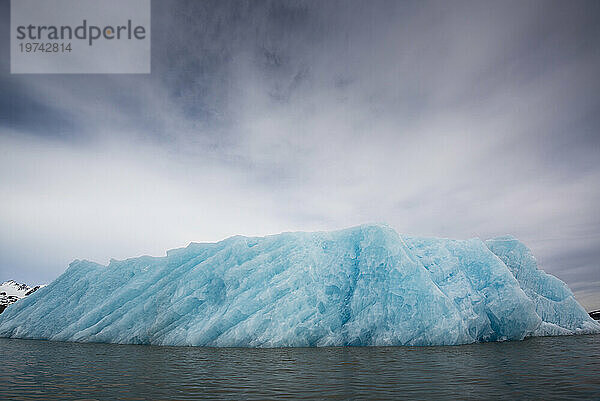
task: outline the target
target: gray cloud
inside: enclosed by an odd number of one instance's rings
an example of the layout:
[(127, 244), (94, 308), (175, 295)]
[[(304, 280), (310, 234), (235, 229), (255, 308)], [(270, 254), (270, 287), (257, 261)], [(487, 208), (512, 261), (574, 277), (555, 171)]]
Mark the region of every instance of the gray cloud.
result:
[[(10, 76), (5, 61), (0, 76), (0, 158), (2, 209), (0, 213), (0, 268), (6, 277), (41, 282), (56, 277), (74, 257), (102, 261), (145, 253), (158, 254), (193, 240), (217, 240), (232, 234), (265, 234), (288, 230), (332, 229), (372, 221), (386, 222), (402, 233), (464, 238), (514, 234), (531, 247), (544, 269), (566, 281), (587, 308), (599, 308), (600, 190), (599, 128), (600, 6), (595, 2), (557, 3), (549, 2), (358, 2), (181, 1), (153, 3), (151, 76)], [(8, 12), (3, 14), (1, 32), (6, 31)]]

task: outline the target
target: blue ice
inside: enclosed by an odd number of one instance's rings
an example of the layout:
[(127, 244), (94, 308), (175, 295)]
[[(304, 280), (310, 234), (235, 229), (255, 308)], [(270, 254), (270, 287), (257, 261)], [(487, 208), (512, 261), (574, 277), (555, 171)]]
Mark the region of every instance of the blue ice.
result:
[(520, 340), (529, 336), (600, 333), (600, 325), (591, 319), (563, 282), (539, 269), (530, 251), (514, 237), (502, 237), (487, 241), (402, 237), (389, 227), (381, 225), (365, 225), (334, 232), (286, 233), (264, 237), (235, 236), (217, 243), (193, 243), (185, 248), (168, 251), (165, 257), (143, 257), (111, 262), (106, 266), (87, 261), (73, 261), (64, 273), (49, 285), (7, 308), (0, 316), (0, 337), (48, 339), (64, 341), (231, 347), (259, 347), (427, 345), (450, 345), (487, 341)]

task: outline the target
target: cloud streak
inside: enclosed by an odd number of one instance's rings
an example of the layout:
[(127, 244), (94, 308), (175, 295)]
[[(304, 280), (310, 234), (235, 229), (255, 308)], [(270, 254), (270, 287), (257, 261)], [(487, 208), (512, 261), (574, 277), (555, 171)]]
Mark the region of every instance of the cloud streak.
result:
[(544, 268), (567, 282), (587, 308), (599, 308), (600, 204), (599, 128), (600, 84), (596, 77), (600, 64), (599, 30), (600, 7), (595, 3), (504, 2), (500, 4), (424, 2), (177, 2), (154, 2), (151, 76), (11, 76), (5, 63), (0, 76), (0, 138), (3, 206), (0, 216), (0, 268), (6, 277), (30, 281), (51, 280), (75, 257), (104, 261), (147, 253), (157, 255), (193, 240), (217, 240), (233, 234), (259, 235), (288, 230), (332, 229), (372, 221), (386, 222), (401, 233), (464, 238), (514, 234), (531, 247)]

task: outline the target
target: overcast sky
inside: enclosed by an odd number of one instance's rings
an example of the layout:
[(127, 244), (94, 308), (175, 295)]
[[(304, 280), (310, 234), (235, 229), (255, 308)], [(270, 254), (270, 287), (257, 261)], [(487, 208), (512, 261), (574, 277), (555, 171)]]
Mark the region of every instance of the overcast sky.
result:
[(155, 1), (152, 5), (152, 75), (9, 75), (9, 0), (0, 0), (0, 139), (0, 281), (14, 279), (32, 284), (49, 282), (63, 272), (71, 260), (78, 258), (101, 262), (146, 254), (162, 256), (166, 249), (184, 246), (191, 241), (216, 241), (235, 234), (261, 235), (293, 230), (329, 230), (370, 222), (384, 222), (404, 234), (460, 238), (487, 238), (510, 233), (531, 247), (542, 268), (566, 281), (587, 310), (600, 307), (600, 1), (401, 2), (397, 1), (271, 1)]

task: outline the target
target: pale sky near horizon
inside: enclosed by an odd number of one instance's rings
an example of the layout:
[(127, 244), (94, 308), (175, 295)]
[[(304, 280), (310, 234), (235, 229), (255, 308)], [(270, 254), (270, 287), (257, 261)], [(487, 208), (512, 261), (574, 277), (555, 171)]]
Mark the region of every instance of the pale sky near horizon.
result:
[(587, 310), (600, 308), (600, 1), (508, 1), (496, 2), (464, 1), (153, 1), (152, 6), (152, 75), (11, 75), (9, 61), (9, 0), (0, 1), (0, 129), (0, 282), (11, 279), (32, 284), (49, 282), (62, 273), (74, 258), (103, 262), (146, 254), (161, 256), (168, 249), (185, 246), (191, 241), (216, 241), (232, 235), (262, 235), (288, 231), (330, 230), (370, 222), (383, 222), (404, 234), (457, 238), (487, 238), (512, 233), (532, 249), (543, 269), (566, 282)]

